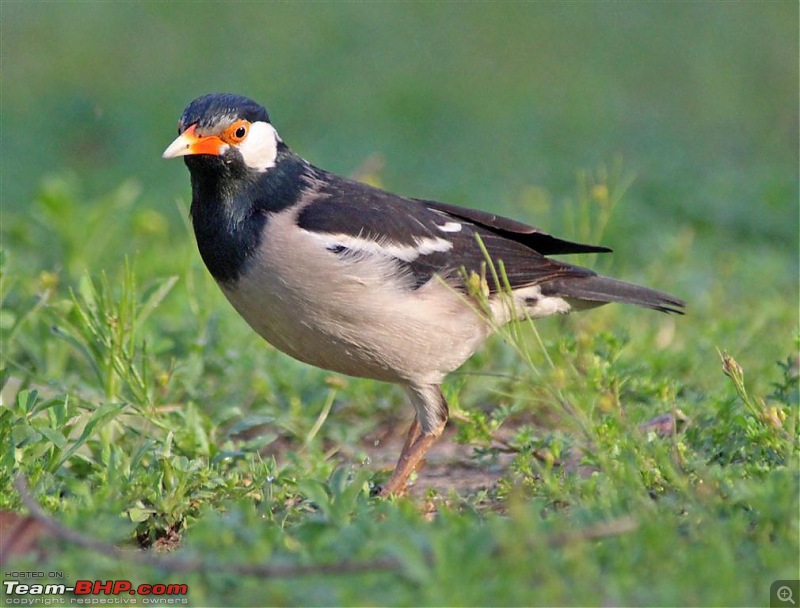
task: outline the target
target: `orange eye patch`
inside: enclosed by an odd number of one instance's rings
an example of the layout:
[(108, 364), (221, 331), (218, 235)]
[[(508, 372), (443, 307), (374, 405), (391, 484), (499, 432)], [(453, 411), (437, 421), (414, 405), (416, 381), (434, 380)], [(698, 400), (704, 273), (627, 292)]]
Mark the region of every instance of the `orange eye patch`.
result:
[(246, 138), (249, 131), (250, 123), (246, 120), (241, 119), (235, 122), (222, 133), (220, 138), (225, 142), (231, 144), (237, 144), (241, 142)]

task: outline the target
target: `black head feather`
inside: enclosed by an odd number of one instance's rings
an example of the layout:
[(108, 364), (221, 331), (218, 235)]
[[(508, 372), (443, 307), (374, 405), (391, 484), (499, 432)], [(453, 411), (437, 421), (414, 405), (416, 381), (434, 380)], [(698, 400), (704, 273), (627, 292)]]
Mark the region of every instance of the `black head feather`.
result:
[(179, 124), (179, 133), (196, 123), (200, 131), (212, 128), (223, 122), (232, 122), (239, 119), (243, 119), (253, 122), (259, 121), (270, 122), (267, 110), (255, 101), (243, 96), (224, 93), (212, 93), (197, 98), (190, 103), (183, 112)]

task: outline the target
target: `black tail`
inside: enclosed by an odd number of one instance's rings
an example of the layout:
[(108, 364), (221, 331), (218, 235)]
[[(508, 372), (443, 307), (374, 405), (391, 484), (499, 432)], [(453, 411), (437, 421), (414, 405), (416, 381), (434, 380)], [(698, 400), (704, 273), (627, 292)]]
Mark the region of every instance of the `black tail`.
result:
[(571, 277), (552, 280), (541, 285), (541, 295), (572, 298), (598, 304), (617, 302), (632, 304), (668, 313), (682, 314), (686, 305), (684, 301), (662, 292), (611, 278), (596, 275), (584, 277)]

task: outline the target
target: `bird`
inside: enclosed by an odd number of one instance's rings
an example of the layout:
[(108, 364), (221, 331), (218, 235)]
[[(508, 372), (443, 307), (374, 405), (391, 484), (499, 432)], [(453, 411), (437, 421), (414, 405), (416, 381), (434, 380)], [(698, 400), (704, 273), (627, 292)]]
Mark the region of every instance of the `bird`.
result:
[(401, 385), (416, 412), (392, 474), (374, 493), (384, 497), (404, 495), (410, 478), (444, 430), (450, 413), (441, 386), (446, 376), (464, 363), (493, 332), (507, 323), (582, 310), (617, 301), (668, 313), (683, 313), (686, 302), (666, 293), (605, 276), (549, 256), (612, 251), (608, 248), (563, 240), (526, 224), (485, 211), (399, 195), (320, 169), (293, 152), (278, 134), (265, 107), (245, 96), (214, 92), (191, 100), (179, 119), (177, 138), (163, 151), (163, 159), (182, 157), (190, 174), (192, 198), (190, 214), (197, 245), (204, 264), (233, 308), (268, 343), (294, 359), (329, 371)]

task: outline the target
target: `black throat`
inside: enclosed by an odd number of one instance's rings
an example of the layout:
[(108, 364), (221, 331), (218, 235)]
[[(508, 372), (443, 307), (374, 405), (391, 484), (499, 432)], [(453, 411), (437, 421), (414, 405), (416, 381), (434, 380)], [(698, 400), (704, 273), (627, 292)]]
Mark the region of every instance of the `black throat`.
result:
[(269, 216), (290, 206), (298, 201), (306, 184), (305, 176), (313, 169), (281, 143), (275, 165), (261, 173), (248, 168), (243, 162), (225, 162), (222, 158), (209, 156), (187, 156), (185, 160), (190, 172), (193, 196), (190, 212), (200, 254), (208, 270), (219, 283), (233, 284), (246, 271), (259, 247)]

